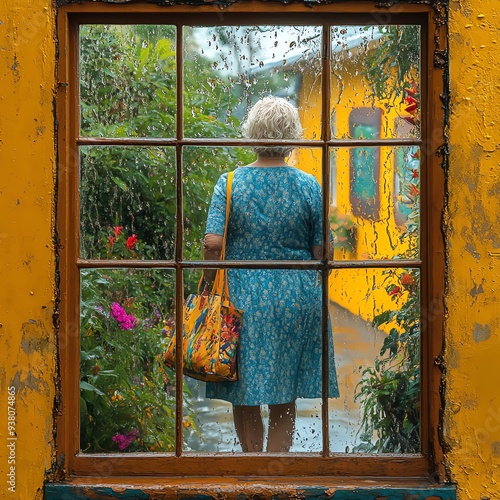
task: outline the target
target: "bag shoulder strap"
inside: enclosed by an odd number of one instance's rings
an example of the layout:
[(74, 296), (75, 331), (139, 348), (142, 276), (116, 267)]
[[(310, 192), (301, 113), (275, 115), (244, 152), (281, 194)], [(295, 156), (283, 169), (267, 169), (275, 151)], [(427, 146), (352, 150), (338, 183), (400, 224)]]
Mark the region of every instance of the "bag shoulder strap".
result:
[(232, 183), (234, 174), (234, 170), (228, 173), (226, 189), (226, 213), (224, 233), (223, 238), (223, 242), (220, 256), (220, 260), (224, 260), (225, 256), (226, 243), (228, 226), (230, 212), (230, 208), (232, 189)]
[[(212, 295), (221, 294), (224, 298), (224, 302), (229, 304), (229, 292), (227, 270), (225, 269), (218, 269), (216, 274), (212, 290)], [(230, 210), (232, 187), (234, 173), (233, 171), (228, 173), (226, 189), (226, 216), (223, 240), (220, 257), (220, 260), (224, 260), (225, 256), (226, 243)]]

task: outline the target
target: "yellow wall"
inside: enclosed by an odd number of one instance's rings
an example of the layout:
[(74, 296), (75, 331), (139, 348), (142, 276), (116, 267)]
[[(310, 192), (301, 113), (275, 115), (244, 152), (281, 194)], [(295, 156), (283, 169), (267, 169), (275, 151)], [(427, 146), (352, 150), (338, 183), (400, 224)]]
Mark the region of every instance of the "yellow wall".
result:
[(500, 278), (500, 124), (497, 105), (500, 88), (500, 6), (498, 0), (451, 0), (450, 5), (451, 102), (450, 132), (451, 148), (449, 175), (449, 205), (447, 221), (447, 231), (449, 262), (447, 304), (449, 315), (446, 325), (447, 360), (448, 368), (446, 396), (447, 403), (445, 423), (446, 438), (452, 450), (447, 455), (453, 479), (457, 481), (461, 499), (500, 498)]
[[(395, 181), (395, 148), (380, 147), (380, 167), (377, 181), (380, 199), (378, 213), (375, 219), (354, 216), (350, 198), (350, 157), (348, 148), (340, 148), (335, 152), (337, 169), (331, 172), (331, 187), (336, 186), (336, 204), (330, 208), (342, 217), (347, 217), (354, 222), (356, 237), (353, 253), (341, 248), (335, 249), (334, 260), (357, 259), (391, 259), (396, 257), (415, 258), (414, 252), (410, 252), (410, 238), (401, 239), (405, 229), (397, 224), (394, 213)], [(404, 111), (405, 105), (396, 100), (390, 102), (374, 100), (368, 91), (359, 91), (369, 84), (358, 71), (358, 63), (347, 58), (337, 60), (335, 75), (341, 75), (340, 79), (332, 78), (330, 92), (335, 105), (331, 124), (337, 138), (350, 138), (349, 120), (353, 108), (377, 108), (381, 110), (380, 136), (385, 139), (394, 137), (395, 120), (409, 114)], [(407, 291), (398, 302), (388, 295), (386, 287), (391, 284), (395, 286), (400, 284), (398, 279), (389, 277), (383, 269), (333, 271), (330, 276), (330, 299), (342, 307), (367, 321), (372, 321), (375, 316), (385, 311), (399, 309), (407, 299)], [(313, 67), (303, 72), (299, 98), (299, 110), (306, 140), (321, 137), (321, 79)], [(322, 183), (321, 155), (309, 149), (298, 149), (294, 157), (297, 167), (313, 175)], [(388, 332), (395, 326), (391, 324), (381, 328)]]
[[(444, 434), (449, 447), (447, 462), (452, 478), (458, 483), (460, 499), (498, 498), (500, 487), (500, 403), (498, 361), (500, 357), (499, 327), (500, 323), (500, 158), (497, 98), (500, 89), (499, 20), (498, 0), (451, 0), (450, 37), (452, 106), (450, 130), (451, 152), (449, 178), (449, 206), (446, 229), (449, 256), (446, 336), (447, 350), (446, 405)], [(3, 0), (0, 4), (0, 264), (1, 287), (0, 348), (2, 359), (0, 370), (1, 408), (8, 402), (8, 386), (16, 387), (16, 494), (11, 498), (40, 499), (43, 478), (50, 467), (53, 448), (53, 408), (55, 393), (55, 350), (52, 317), (54, 310), (55, 257), (52, 244), (54, 201), (54, 147), (53, 104), (55, 44), (53, 38), (54, 19), (51, 0)], [(6, 478), (8, 453), (6, 418), (0, 419), (0, 477)]]
[[(55, 169), (53, 101), (55, 55), (54, 32), (54, 17), (49, 0), (33, 0), (29, 2), (2, 0), (0, 4), (0, 278), (0, 354), (2, 358), (0, 369), (0, 406), (2, 414), (0, 422), (0, 498), (41, 499), (42, 481), (52, 462), (55, 354), (54, 331), (52, 317), (54, 310), (54, 256), (53, 247), (54, 173)], [(16, 422), (17, 441), (7, 441), (8, 435), (7, 417), (8, 390), (11, 386), (15, 388)], [(9, 496), (7, 478), (11, 465), (15, 466), (16, 492)], [(15, 458), (15, 464), (8, 464), (8, 458)], [(6, 445), (12, 445), (12, 455)]]

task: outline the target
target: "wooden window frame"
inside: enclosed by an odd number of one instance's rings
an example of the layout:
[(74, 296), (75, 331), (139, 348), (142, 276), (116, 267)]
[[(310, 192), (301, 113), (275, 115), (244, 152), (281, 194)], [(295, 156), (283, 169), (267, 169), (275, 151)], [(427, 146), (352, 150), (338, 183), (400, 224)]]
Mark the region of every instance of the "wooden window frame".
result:
[[(440, 435), (442, 375), (440, 360), (443, 347), (444, 244), (441, 229), (441, 220), (444, 201), (444, 182), (443, 159), (436, 154), (443, 150), (445, 117), (441, 100), (446, 82), (443, 59), (446, 36), (443, 10), (423, 4), (402, 3), (384, 9), (369, 1), (316, 4), (265, 2), (251, 0), (221, 7), (216, 5), (157, 5), (150, 2), (127, 4), (86, 2), (59, 6), (58, 12), (58, 31), (59, 55), (57, 81), (58, 164), (57, 213), (58, 239), (58, 321), (60, 393), (57, 409), (57, 464), (60, 478), (68, 480), (81, 477), (146, 476), (176, 477), (181, 476), (321, 476), (435, 478), (442, 481), (446, 479)], [(193, 16), (202, 15), (204, 22), (213, 18), (213, 24), (224, 24), (224, 19), (241, 20), (241, 24), (271, 24), (274, 19), (280, 24), (322, 24), (331, 18), (330, 25), (344, 23), (352, 16), (356, 24), (389, 24), (391, 19), (423, 26), (422, 81), (423, 122), (422, 127), (422, 205), (421, 262), (418, 266), (422, 273), (422, 340), (421, 387), (422, 453), (413, 455), (372, 455), (333, 453), (281, 454), (219, 454), (193, 453), (182, 455), (182, 434), (178, 432), (176, 454), (80, 454), (78, 447), (79, 414), (78, 409), (79, 324), (75, 309), (79, 286), (78, 277), (79, 267), (94, 267), (95, 261), (74, 261), (79, 247), (78, 206), (78, 145), (90, 143), (78, 137), (77, 45), (76, 28), (77, 23), (104, 22), (137, 24), (139, 11), (141, 23), (193, 23)], [(415, 261), (327, 261), (325, 254), (323, 261), (312, 261), (308, 266), (323, 271), (323, 303), (327, 304), (328, 270), (338, 268), (358, 268), (415, 267)], [(161, 268), (167, 266), (181, 276), (184, 268), (202, 268), (203, 262), (182, 262), (182, 251), (177, 248), (175, 261), (113, 261), (113, 267)], [(323, 147), (324, 214), (328, 211), (329, 189), (328, 147), (354, 147), (360, 143), (352, 140), (331, 140), (324, 131), (324, 136), (313, 145)], [(364, 140), (362, 145), (405, 145), (405, 139)], [(249, 141), (209, 140), (210, 145), (250, 145)], [(89, 141), (93, 144), (131, 144), (135, 140), (102, 140)], [(328, 101), (323, 98), (323, 115), (325, 124), (329, 125)], [(329, 80), (323, 72), (323, 94), (329, 93)], [(328, 422), (323, 421), (324, 441), (328, 442)], [(177, 413), (176, 428), (181, 429), (182, 408)], [(177, 176), (178, 195), (182, 195), (182, 176)], [(172, 143), (193, 144), (178, 136)], [(296, 145), (311, 145), (313, 141), (298, 141)], [(325, 218), (324, 236), (326, 249), (327, 227)], [(235, 262), (224, 265), (237, 267), (243, 264)], [(177, 237), (182, 237), (182, 227), (178, 226)], [(222, 265), (214, 261), (213, 267)]]

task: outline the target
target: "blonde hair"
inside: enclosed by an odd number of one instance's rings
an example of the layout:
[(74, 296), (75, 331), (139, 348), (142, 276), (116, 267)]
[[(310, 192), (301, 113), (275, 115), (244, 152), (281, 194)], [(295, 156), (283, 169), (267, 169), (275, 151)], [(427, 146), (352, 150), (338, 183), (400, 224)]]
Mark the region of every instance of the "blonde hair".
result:
[[(289, 102), (283, 98), (269, 96), (259, 100), (250, 110), (242, 126), (242, 131), (245, 138), (252, 139), (273, 139), (298, 140), (302, 138), (302, 127), (297, 109)], [(288, 156), (294, 148), (290, 146), (257, 146), (253, 148), (257, 154), (266, 157), (278, 156), (283, 157)]]

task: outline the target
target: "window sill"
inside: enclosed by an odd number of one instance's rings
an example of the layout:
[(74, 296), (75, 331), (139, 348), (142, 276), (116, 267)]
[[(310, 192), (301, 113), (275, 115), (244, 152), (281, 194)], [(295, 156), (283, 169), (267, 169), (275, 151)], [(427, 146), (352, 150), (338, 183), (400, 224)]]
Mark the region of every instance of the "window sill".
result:
[(456, 489), (454, 485), (436, 484), (427, 479), (400, 479), (320, 477), (262, 477), (238, 478), (234, 477), (220, 478), (197, 477), (193, 478), (178, 477), (172, 478), (143, 477), (131, 478), (102, 478), (80, 477), (61, 483), (49, 483), (45, 485), (45, 500), (68, 499), (134, 499), (199, 498), (205, 500), (220, 498), (230, 499), (253, 498), (298, 498), (348, 500), (355, 498), (359, 500), (376, 500), (382, 498), (389, 500), (456, 500)]

